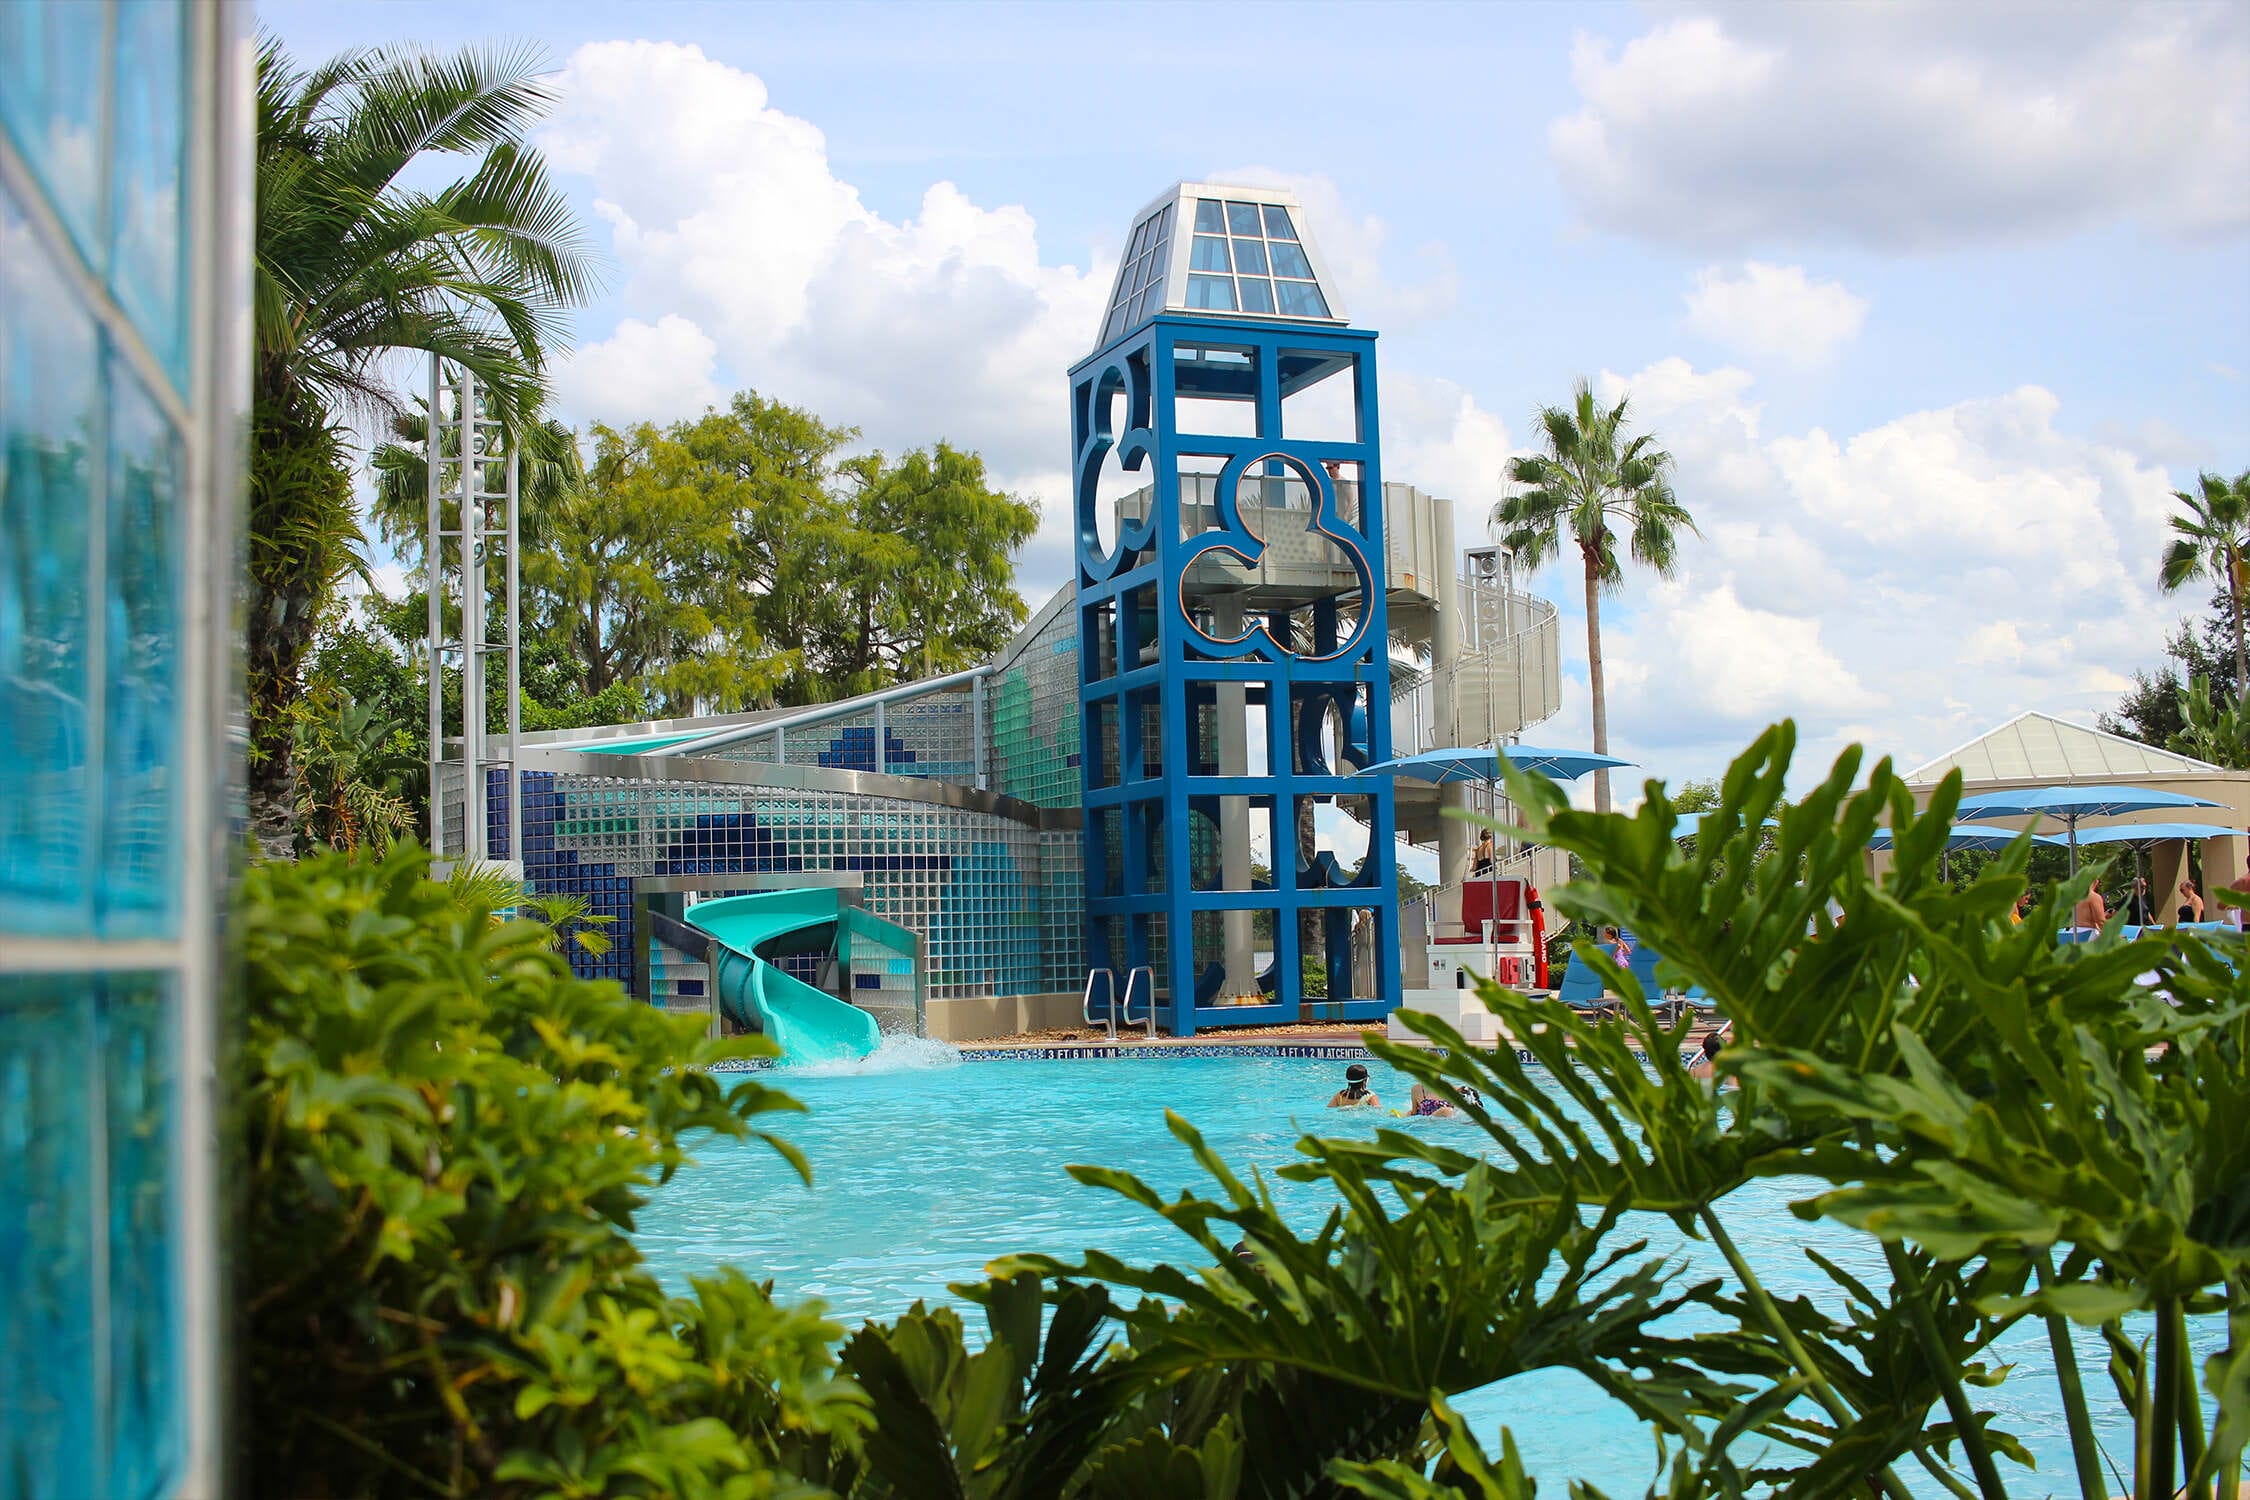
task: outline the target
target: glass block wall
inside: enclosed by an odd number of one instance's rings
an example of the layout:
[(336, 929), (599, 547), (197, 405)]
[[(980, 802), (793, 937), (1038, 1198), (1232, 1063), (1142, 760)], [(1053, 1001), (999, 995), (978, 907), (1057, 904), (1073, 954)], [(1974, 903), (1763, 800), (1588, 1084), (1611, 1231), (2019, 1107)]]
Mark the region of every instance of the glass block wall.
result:
[(235, 563), (247, 270), (248, 141), (239, 128), (251, 64), (248, 7), (90, 0), (12, 0), (0, 6), (0, 718), (8, 743), (0, 761), (0, 1401), (0, 1497), (139, 1497), (215, 1490), (217, 1288), (210, 1097), (219, 891), (225, 889), (226, 625)]
[(986, 685), (988, 713), (987, 754), (991, 790), (1044, 807), (1078, 807), (1081, 801), (1080, 720), (1077, 705), (1078, 641), (1072, 590), (1064, 589), (1033, 619), (996, 661)]
[[(832, 871), (859, 873), (867, 911), (917, 932), (925, 938), (930, 999), (1035, 994), (1075, 987), (1070, 970), (1082, 971), (1077, 833), (1050, 831), (1002, 814), (894, 798), (760, 786), (615, 777), (567, 771), (525, 773), (524, 858), (527, 879), (538, 892), (583, 895), (596, 914), (611, 918), (612, 951), (599, 956), (573, 951), (570, 962), (585, 976), (634, 982), (633, 883), (636, 877)], [(505, 852), (506, 771), (491, 772), (492, 848)]]

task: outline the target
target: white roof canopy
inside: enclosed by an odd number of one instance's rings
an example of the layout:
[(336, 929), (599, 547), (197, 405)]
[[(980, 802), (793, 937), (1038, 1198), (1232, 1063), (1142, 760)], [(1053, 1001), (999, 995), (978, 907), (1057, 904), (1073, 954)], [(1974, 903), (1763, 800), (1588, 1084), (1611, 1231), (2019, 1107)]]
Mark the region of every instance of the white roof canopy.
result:
[(2037, 712), (2027, 712), (1905, 774), (1908, 784), (1931, 784), (1958, 766), (1966, 782), (2066, 782), (2127, 777), (2158, 777), (2222, 772), (2216, 765)]
[(1180, 182), (1141, 211), (1129, 238), (1096, 345), (1102, 348), (1162, 310), (1335, 325), (1346, 321), (1336, 286), (1305, 223), (1301, 203), (1285, 189)]

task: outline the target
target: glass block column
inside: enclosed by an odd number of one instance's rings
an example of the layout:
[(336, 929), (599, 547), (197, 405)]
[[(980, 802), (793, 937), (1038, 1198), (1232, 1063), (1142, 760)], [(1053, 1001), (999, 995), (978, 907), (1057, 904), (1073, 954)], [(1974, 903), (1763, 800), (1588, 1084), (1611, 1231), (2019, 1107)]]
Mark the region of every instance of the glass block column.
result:
[(238, 550), (239, 426), (247, 375), (249, 143), (243, 128), (253, 57), (247, 6), (15, 0), (0, 7), (0, 732), (0, 1331), (0, 1497), (139, 1497), (216, 1491), (218, 1293), (211, 1092), (220, 891), (225, 890), (231, 599)]

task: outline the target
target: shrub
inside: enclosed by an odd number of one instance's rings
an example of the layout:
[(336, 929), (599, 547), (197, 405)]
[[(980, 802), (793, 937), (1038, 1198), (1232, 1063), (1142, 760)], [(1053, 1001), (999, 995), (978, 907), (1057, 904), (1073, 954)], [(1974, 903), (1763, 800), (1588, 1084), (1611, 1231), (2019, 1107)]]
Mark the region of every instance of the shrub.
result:
[(647, 1272), (629, 1235), (648, 1192), (690, 1161), (682, 1141), (695, 1133), (764, 1140), (804, 1168), (792, 1148), (755, 1128), (759, 1118), (795, 1103), (752, 1078), (707, 1071), (764, 1044), (703, 1039), (700, 1027), (570, 975), (544, 925), (495, 919), (478, 898), (426, 880), (426, 855), (408, 846), (379, 859), (338, 855), (253, 867), (241, 896), (249, 1014), (232, 1081), (241, 1127), (239, 1241), (242, 1471), (259, 1493), (296, 1496), (413, 1494), (758, 1496), (809, 1492), (775, 1465), (817, 1470), (829, 1438), (864, 1420), (862, 1398), (832, 1367), (837, 1328), (813, 1305), (787, 1307), (731, 1269), (670, 1298)]

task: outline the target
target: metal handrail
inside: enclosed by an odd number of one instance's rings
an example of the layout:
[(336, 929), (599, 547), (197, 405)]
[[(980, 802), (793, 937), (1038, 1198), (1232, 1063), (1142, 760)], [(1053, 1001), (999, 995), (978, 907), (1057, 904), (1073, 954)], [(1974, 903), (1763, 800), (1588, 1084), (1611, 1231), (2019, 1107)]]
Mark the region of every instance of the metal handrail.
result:
[(1097, 977), (1102, 981), (1106, 994), (1105, 1016), (1111, 1041), (1115, 1042), (1117, 1036), (1116, 993), (1113, 972), (1106, 968), (1089, 968), (1082, 1002), (1082, 1016), (1089, 1029), (1096, 1024), (1091, 1005)]
[(1145, 974), (1148, 978), (1147, 1009), (1145, 1019), (1146, 1036), (1152, 1041), (1156, 1036), (1153, 968), (1142, 964), (1129, 971), (1122, 1008), (1126, 1025), (1131, 1026), (1130, 1003), (1135, 981)]

